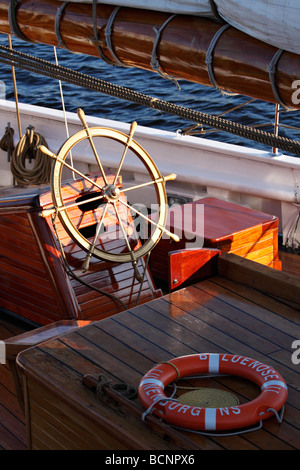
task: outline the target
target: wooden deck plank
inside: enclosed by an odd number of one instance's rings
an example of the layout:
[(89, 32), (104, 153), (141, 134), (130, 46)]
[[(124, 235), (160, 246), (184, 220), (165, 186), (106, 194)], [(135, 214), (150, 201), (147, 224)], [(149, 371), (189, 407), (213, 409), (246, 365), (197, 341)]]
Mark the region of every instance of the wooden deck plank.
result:
[[(110, 358), (109, 351), (111, 349), (111, 354), (117, 350), (120, 351), (120, 358), (128, 358), (129, 354), (127, 347), (122, 351), (122, 346), (127, 345), (127, 344), (124, 333), (124, 328), (117, 328), (117, 325), (121, 319), (123, 325), (127, 324), (131, 334), (134, 330), (134, 338), (130, 333), (129, 338), (131, 339), (134, 346), (134, 350), (139, 350), (139, 339), (136, 334), (137, 328), (137, 316), (134, 320), (132, 316), (124, 321), (125, 316), (123, 315), (113, 319), (113, 322), (103, 322), (99, 325), (94, 325), (102, 331), (110, 332), (110, 339), (107, 337), (107, 342), (103, 341), (103, 335), (91, 335), (96, 344), (101, 344), (101, 351), (104, 347)], [(158, 329), (156, 327), (155, 335), (157, 344), (156, 347), (158, 351), (156, 352), (162, 360), (167, 360), (178, 355), (182, 355), (188, 351), (181, 349), (177, 349), (172, 355), (172, 351), (166, 349), (168, 346), (168, 342), (163, 340), (159, 333)], [(250, 439), (243, 436), (236, 436), (231, 440), (233, 441), (231, 445), (236, 449), (240, 447), (244, 449), (260, 448), (259, 441), (255, 443)], [(124, 359), (119, 359), (118, 357), (119, 369), (116, 365), (115, 359), (113, 362), (114, 370), (118, 375), (118, 377), (130, 382), (131, 377), (128, 373)], [(144, 367), (144, 370), (151, 368), (157, 357), (147, 366), (146, 361), (149, 361), (149, 357), (145, 358), (143, 354), (143, 361), (139, 355), (134, 359), (134, 355), (137, 351), (133, 351), (133, 346), (130, 349), (130, 360), (134, 360), (136, 365), (139, 370)], [(278, 439), (272, 439), (272, 443), (269, 444), (271, 449), (290, 449), (293, 447)], [(269, 435), (266, 431), (262, 430), (259, 438), (265, 441), (269, 439)], [(141, 332), (145, 329), (145, 325), (140, 328), (140, 336), (141, 342), (147, 342), (149, 337), (145, 338)], [(118, 348), (114, 347), (111, 341), (117, 337), (121, 345)], [(151, 341), (151, 345), (149, 348), (149, 354), (153, 353), (153, 341)], [(248, 392), (247, 399), (254, 399), (256, 395), (250, 397)], [(171, 343), (173, 347), (176, 340), (174, 336)], [(168, 335), (172, 335), (172, 328), (168, 331)], [(155, 302), (155, 307), (158, 304), (162, 305), (162, 302)], [(230, 448), (228, 441), (226, 443), (226, 448)], [(222, 443), (222, 440), (217, 439), (216, 442)], [(159, 347), (159, 344), (163, 344), (165, 347)], [(88, 332), (90, 337), (91, 330), (89, 328)], [(191, 338), (190, 336), (191, 332), (189, 333), (189, 343)], [(80, 335), (86, 333), (84, 332), (79, 332)], [(95, 357), (100, 351), (95, 352)], [(147, 306), (143, 306), (144, 311)], [(191, 349), (187, 352), (191, 354)], [(194, 352), (199, 352), (199, 350), (195, 350)], [(181, 348), (183, 348), (183, 344), (181, 344)], [(143, 347), (143, 352), (146, 350)], [(176, 328), (178, 332), (178, 326)], [(247, 391), (249, 392), (249, 386)]]
[[(14, 387), (12, 375), (7, 364), (1, 364), (0, 369), (0, 450), (25, 450), (27, 446), (25, 418), (19, 405)], [(0, 340), (2, 340), (24, 332), (25, 331), (24, 327), (5, 321), (0, 315)]]
[[(104, 427), (108, 432), (110, 420), (120, 418), (119, 412), (99, 403), (92, 392), (81, 386), (82, 375), (88, 373), (98, 376), (101, 372), (114, 382), (125, 381), (137, 388), (140, 379), (154, 364), (181, 355), (202, 352), (232, 353), (252, 357), (270, 365), (280, 372), (287, 382), (289, 393), (283, 422), (279, 425), (275, 418), (265, 421), (261, 430), (239, 436), (221, 437), (192, 436), (187, 432), (182, 433), (203, 449), (300, 449), (299, 366), (291, 361), (293, 339), (300, 339), (299, 311), (292, 306), (237, 282), (218, 275), (202, 282), (85, 327), (35, 348), (29, 352), (21, 354), (21, 361), (27, 366), (29, 390), (32, 395), (32, 448), (46, 448), (57, 445), (61, 438), (64, 448), (79, 448), (82, 444), (75, 437), (78, 433), (77, 422), (67, 416), (81, 393), (86, 403), (80, 423), (87, 432), (89, 424), (96, 429), (99, 409), (103, 418)], [(26, 447), (25, 422), (17, 401), (8, 367), (0, 365), (0, 449), (21, 449)], [(240, 379), (217, 377), (219, 378), (186, 381), (187, 385), (210, 386), (235, 392), (241, 402), (253, 399), (257, 392), (256, 387)], [(111, 435), (104, 439), (103, 445), (114, 446), (120, 433), (124, 435), (129, 419), (131, 428), (124, 445), (129, 448), (136, 444), (138, 435), (149, 431), (148, 426), (124, 412), (120, 427), (115, 426)], [(12, 325), (0, 319), (0, 340), (24, 331), (21, 327)], [(158, 434), (149, 440), (149, 447), (168, 449), (171, 442), (162, 442)], [(53, 398), (53, 389), (57, 399), (64, 394), (63, 408)], [(52, 387), (51, 371), (55, 371), (56, 386)], [(42, 380), (42, 385), (37, 381), (36, 370)], [(74, 409), (77, 413), (81, 407), (77, 404)], [(132, 430), (137, 427), (138, 431), (135, 437)], [(93, 441), (91, 446), (98, 446), (99, 442)], [(36, 378), (31, 383), (31, 374)], [(86, 439), (84, 446), (89, 447)]]
[[(57, 397), (64, 395), (63, 402), (81, 410), (82, 414), (96, 422), (101, 414), (105, 427), (111, 419), (120, 419), (119, 428), (114, 428), (112, 439), (123, 433), (125, 424), (120, 416), (111, 414), (111, 409), (98, 402), (95, 396), (80, 385), (80, 378), (85, 374), (104, 374), (114, 382), (126, 382), (136, 388), (142, 376), (157, 363), (178, 356), (200, 352), (232, 353), (251, 357), (268, 364), (283, 375), (289, 387), (289, 395), (283, 422), (279, 424), (274, 417), (264, 422), (262, 429), (238, 436), (222, 437), (202, 437), (186, 432), (191, 441), (204, 448), (251, 449), (300, 449), (299, 371), (297, 366), (291, 363), (291, 341), (300, 334), (298, 313), (288, 306), (281, 317), (278, 307), (281, 303), (276, 300), (268, 301), (268, 296), (258, 295), (249, 287), (240, 294), (233, 288), (234, 282), (226, 283), (218, 276), (211, 279), (173, 293), (130, 310), (80, 329), (21, 354), (19, 359), (29, 381), (39, 381), (47, 392)], [(234, 391), (242, 402), (253, 399), (258, 392), (254, 385), (233, 377), (206, 379), (214, 383), (216, 387)], [(53, 423), (44, 423), (47, 412), (38, 418), (38, 396), (34, 395), (34, 413), (35, 445), (39, 446), (38, 439), (53, 429)], [(125, 444), (130, 446), (134, 440), (131, 427)], [(148, 428), (144, 429), (143, 423), (138, 423), (141, 441)], [(191, 382), (199, 385), (200, 380)], [(149, 442), (149, 449), (154, 444)], [(55, 438), (54, 430), (51, 439)], [(42, 361), (43, 367), (38, 366)]]
[[(204, 296), (206, 306), (222, 315), (226, 316), (232, 323), (246, 329), (251, 320), (251, 331), (261, 337), (263, 329), (267, 323), (265, 319), (266, 309), (261, 307), (248, 298), (244, 297), (242, 301), (234, 293), (227, 291), (210, 281), (206, 281), (194, 288), (201, 292), (201, 300)], [(272, 311), (272, 324), (268, 323), (268, 327), (264, 334), (264, 339), (267, 339), (264, 346), (268, 344), (271, 348), (274, 347), (276, 351), (279, 346), (283, 345), (292, 340), (295, 332), (294, 328), (298, 326), (293, 322), (285, 321), (285, 331), (279, 330), (276, 326), (276, 317)], [(192, 298), (196, 298), (200, 295), (192, 290)], [(280, 326), (282, 329), (282, 316), (280, 319)], [(273, 342), (276, 346), (271, 346)]]
[[(5, 450), (26, 450), (27, 444), (25, 418), (18, 402), (13, 382), (13, 378), (10, 370), (7, 364), (1, 364), (0, 367), (0, 449)], [(23, 333), (30, 328), (18, 322), (13, 323), (5, 320), (3, 315), (0, 314), (0, 340), (2, 341), (13, 336)]]
[[(232, 295), (232, 296), (242, 300), (251, 298), (252, 302), (265, 309), (264, 312), (264, 317), (267, 323), (273, 323), (276, 318), (280, 318), (281, 325), (284, 329), (283, 331), (290, 328), (290, 322), (298, 322), (299, 318), (299, 312), (295, 309), (281, 301), (255, 290), (250, 287), (216, 275), (214, 278), (210, 280), (212, 283), (225, 288), (223, 289)], [(287, 324), (284, 320), (284, 317), (288, 319)]]

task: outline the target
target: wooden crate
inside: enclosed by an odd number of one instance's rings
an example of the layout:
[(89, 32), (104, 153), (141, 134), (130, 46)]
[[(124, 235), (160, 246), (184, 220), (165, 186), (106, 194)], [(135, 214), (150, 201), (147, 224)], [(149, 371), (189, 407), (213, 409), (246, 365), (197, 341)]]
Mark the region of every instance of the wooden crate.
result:
[(218, 249), (222, 252), (234, 253), (240, 256), (277, 269), (281, 269), (281, 264), (278, 257), (278, 221), (277, 217), (212, 197), (207, 197), (184, 205), (172, 207), (168, 211), (167, 229), (178, 235), (181, 240), (177, 243), (164, 236), (152, 252), (150, 265), (153, 276), (158, 279), (165, 281), (169, 280), (169, 253), (176, 250), (195, 249), (203, 247)]

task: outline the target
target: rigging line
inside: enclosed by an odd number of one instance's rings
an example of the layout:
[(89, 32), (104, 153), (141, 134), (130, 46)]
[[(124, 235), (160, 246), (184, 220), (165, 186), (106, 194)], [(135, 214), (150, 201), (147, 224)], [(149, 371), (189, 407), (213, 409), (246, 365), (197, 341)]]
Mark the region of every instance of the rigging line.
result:
[(58, 230), (56, 224), (56, 219), (57, 215), (55, 212), (51, 217), (53, 227), (59, 246), (61, 252), (62, 258), (59, 259), (63, 267), (65, 268), (66, 272), (80, 283), (89, 288), (97, 292), (102, 295), (106, 296), (116, 302), (119, 302), (124, 309), (124, 310), (128, 310), (128, 309), (124, 302), (120, 298), (93, 285), (86, 282), (73, 271), (67, 259), (66, 253), (63, 248), (62, 242), (59, 236)]
[(204, 124), (222, 131), (231, 133), (263, 144), (271, 147), (275, 146), (280, 149), (300, 156), (300, 142), (282, 136), (278, 136), (235, 122), (231, 121), (198, 111), (144, 94), (79, 72), (39, 59), (17, 51), (11, 51), (4, 46), (0, 46), (0, 62), (10, 65), (13, 63), (26, 70), (53, 78), (63, 80), (67, 82), (112, 96), (120, 98), (137, 104), (155, 109), (168, 114), (177, 116), (195, 122)]
[[(67, 138), (69, 138), (70, 137), (67, 119), (65, 107), (65, 103), (64, 98), (62, 84), (61, 80), (58, 80), (59, 84), (60, 93), (64, 118), (66, 133)], [(58, 61), (56, 46), (54, 46), (54, 50), (55, 62), (58, 67), (58, 64), (59, 66)], [(70, 157), (70, 162), (72, 167), (74, 166), (73, 161), (72, 151), (70, 149), (69, 153)], [(74, 171), (72, 172), (73, 180), (75, 180), (76, 179)]]
[[(280, 106), (277, 102), (275, 105), (275, 110), (274, 127), (274, 133), (277, 137), (278, 135), (279, 121), (280, 107)], [(273, 154), (276, 155), (278, 154), (278, 149), (275, 147), (273, 147)]]
[[(237, 105), (233, 107), (218, 114), (218, 117), (222, 116), (238, 109), (242, 107), (255, 101), (256, 101), (256, 98), (254, 98), (242, 103)], [(190, 135), (194, 133), (194, 132), (193, 131), (197, 129), (197, 127), (201, 125), (202, 124), (195, 124), (197, 125), (190, 126), (182, 130), (182, 134), (185, 135)], [(201, 129), (201, 130), (197, 132), (197, 130), (195, 133), (205, 133), (203, 129)]]
[[(16, 77), (15, 72), (15, 68), (12, 62), (11, 67), (14, 91), (16, 110), (17, 118), (19, 134), (19, 138), (21, 139), (22, 137), (22, 133), (20, 115), (19, 108), (18, 95)], [(11, 35), (8, 35), (8, 41), (10, 50), (13, 51), (12, 44)]]

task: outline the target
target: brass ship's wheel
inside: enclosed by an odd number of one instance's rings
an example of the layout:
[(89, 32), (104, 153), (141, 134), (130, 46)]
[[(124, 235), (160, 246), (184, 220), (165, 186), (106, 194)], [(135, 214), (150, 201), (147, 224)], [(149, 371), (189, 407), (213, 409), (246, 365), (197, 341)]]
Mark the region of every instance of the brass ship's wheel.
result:
[[(83, 271), (87, 271), (92, 255), (97, 258), (119, 263), (126, 262), (132, 262), (134, 266), (138, 259), (148, 254), (159, 241), (164, 232), (177, 241), (177, 237), (166, 230), (165, 226), (167, 211), (167, 200), (165, 186), (165, 181), (176, 178), (174, 174), (163, 177), (150, 156), (132, 137), (136, 128), (135, 121), (131, 126), (129, 135), (112, 129), (99, 127), (88, 127), (83, 111), (79, 108), (78, 113), (83, 125), (83, 129), (72, 136), (63, 144), (56, 156), (42, 145), (40, 149), (47, 155), (55, 159), (51, 179), (51, 189), (54, 208), (49, 211), (44, 211), (44, 217), (55, 212), (65, 230), (69, 235), (87, 254), (82, 267)], [(88, 236), (80, 230), (71, 215), (75, 204), (67, 201), (67, 196), (63, 190), (63, 173), (66, 168), (81, 178), (89, 189), (88, 203), (94, 207), (93, 216), (97, 218), (94, 225), (96, 229), (92, 236)], [(76, 146), (88, 146), (92, 151), (100, 178), (96, 179), (82, 173), (74, 165), (67, 162), (68, 155), (75, 150)], [(101, 161), (101, 143), (105, 138), (117, 143), (117, 147), (121, 149), (121, 157), (116, 171), (111, 175), (105, 170)], [(130, 168), (141, 165), (145, 167), (149, 176), (149, 182), (124, 187), (120, 176), (126, 159), (130, 159)], [(150, 188), (155, 196), (155, 214), (146, 214), (138, 208), (138, 200), (134, 202), (134, 194), (145, 187)], [(108, 238), (109, 234), (104, 231), (107, 218), (111, 220), (118, 229), (113, 232), (122, 237), (123, 243), (118, 251), (115, 244), (103, 242), (103, 238)], [(138, 218), (152, 227), (149, 236), (142, 240), (137, 236), (132, 224), (133, 218)], [(79, 198), (76, 206), (84, 205), (88, 202)]]

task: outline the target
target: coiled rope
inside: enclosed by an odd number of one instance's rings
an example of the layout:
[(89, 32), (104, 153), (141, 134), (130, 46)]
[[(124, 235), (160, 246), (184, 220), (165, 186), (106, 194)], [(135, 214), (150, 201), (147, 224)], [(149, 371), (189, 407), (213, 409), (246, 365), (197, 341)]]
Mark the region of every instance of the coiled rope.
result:
[[(11, 171), (14, 177), (15, 183), (21, 185), (49, 183), (50, 179), (50, 176), (52, 164), (51, 158), (42, 153), (37, 147), (40, 145), (44, 145), (48, 147), (46, 140), (41, 135), (34, 131), (34, 127), (28, 127), (25, 134), (24, 133), (14, 150), (11, 156)], [(34, 161), (32, 168), (26, 168), (26, 159), (30, 164), (33, 159)]]
[(10, 161), (10, 158), (14, 150), (14, 143), (13, 139), (14, 133), (14, 129), (8, 126), (5, 128), (5, 132), (3, 136), (0, 141), (0, 149), (7, 152), (8, 154), (8, 161)]
[(285, 137), (279, 136), (248, 126), (194, 110), (132, 90), (128, 88), (119, 86), (91, 76), (70, 69), (18, 51), (10, 49), (4, 46), (0, 46), (0, 62), (9, 65), (14, 65), (26, 70), (63, 81), (116, 97), (144, 106), (152, 108), (168, 114), (178, 116), (184, 119), (243, 137), (268, 146), (277, 148), (293, 154), (300, 155), (300, 142)]

